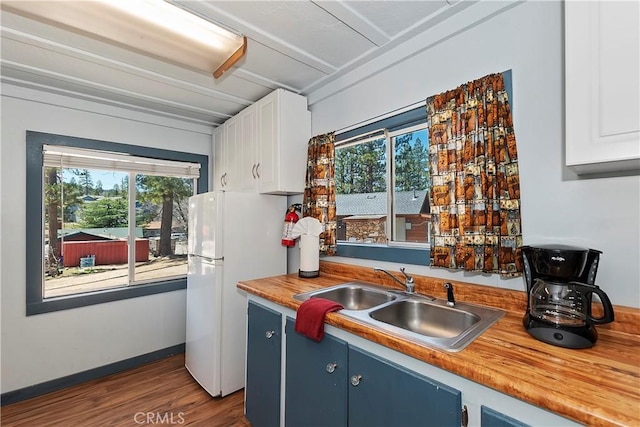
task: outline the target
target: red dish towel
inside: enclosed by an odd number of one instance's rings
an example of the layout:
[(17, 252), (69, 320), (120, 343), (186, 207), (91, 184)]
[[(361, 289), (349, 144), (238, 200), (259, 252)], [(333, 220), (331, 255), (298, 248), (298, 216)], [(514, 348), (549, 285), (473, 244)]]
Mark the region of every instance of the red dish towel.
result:
[(324, 335), (324, 320), (327, 313), (337, 311), (344, 308), (342, 305), (324, 298), (310, 298), (302, 303), (297, 310), (297, 315), (295, 323), (295, 331), (296, 331), (316, 341), (321, 341)]

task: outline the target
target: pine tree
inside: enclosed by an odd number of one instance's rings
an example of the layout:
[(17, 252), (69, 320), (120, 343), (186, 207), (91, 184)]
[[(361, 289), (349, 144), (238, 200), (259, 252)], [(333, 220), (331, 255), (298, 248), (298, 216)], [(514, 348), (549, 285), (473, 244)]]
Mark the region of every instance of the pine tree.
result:
[(150, 201), (156, 203), (161, 203), (162, 207), (161, 214), (161, 223), (159, 249), (159, 255), (164, 256), (172, 254), (171, 245), (171, 236), (175, 203), (179, 204), (193, 194), (192, 184), (192, 180), (187, 179), (155, 176), (138, 175), (136, 179), (138, 187), (140, 188), (139, 199), (144, 202)]
[(81, 227), (85, 228), (111, 228), (126, 227), (128, 224), (128, 204), (126, 199), (115, 197), (113, 198), (105, 198), (92, 202), (84, 204), (82, 211)]
[(396, 138), (395, 145), (395, 191), (402, 191), (423, 190), (429, 188), (428, 153), (428, 149), (424, 146), (420, 137), (416, 137), (413, 141), (414, 133), (409, 133)]
[(84, 195), (89, 195), (91, 192), (93, 188), (93, 183), (91, 175), (89, 170), (85, 169), (82, 170), (75, 173), (77, 173), (79, 177), (79, 182), (83, 189), (84, 193)]

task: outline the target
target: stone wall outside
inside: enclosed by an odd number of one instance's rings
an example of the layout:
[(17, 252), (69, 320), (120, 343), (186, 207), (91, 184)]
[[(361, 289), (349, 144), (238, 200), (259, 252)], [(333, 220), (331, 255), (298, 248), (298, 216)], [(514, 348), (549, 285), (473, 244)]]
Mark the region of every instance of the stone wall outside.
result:
[(343, 220), (346, 227), (346, 241), (353, 241), (354, 238), (356, 242), (378, 243), (383, 244), (387, 242), (385, 231), (386, 220), (382, 218), (383, 219), (357, 219), (351, 220), (347, 219)]

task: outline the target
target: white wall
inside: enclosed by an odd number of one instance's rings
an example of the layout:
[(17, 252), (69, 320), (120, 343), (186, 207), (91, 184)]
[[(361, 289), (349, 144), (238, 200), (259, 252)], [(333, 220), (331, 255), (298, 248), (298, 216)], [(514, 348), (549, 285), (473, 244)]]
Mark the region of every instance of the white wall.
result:
[(26, 227), (39, 225), (25, 223), (25, 131), (29, 130), (202, 154), (211, 155), (210, 128), (51, 94), (4, 84), (2, 88), (1, 173), (1, 228), (0, 257), (2, 261), (1, 280), (1, 393), (25, 387), (183, 343), (185, 339), (185, 314), (186, 294), (184, 290), (26, 317), (25, 312), (25, 246), (24, 239)]
[[(414, 103), (487, 74), (511, 69), (513, 73), (513, 94), (512, 105), (519, 156), (524, 244), (560, 243), (584, 246), (603, 251), (596, 283), (610, 296), (613, 304), (640, 307), (640, 180), (639, 176), (592, 179), (580, 179), (564, 166), (564, 117), (563, 10), (561, 2), (537, 1), (518, 4), (429, 48), (434, 31), (455, 31), (455, 25), (447, 22), (440, 28), (428, 31), (400, 47), (400, 51), (412, 47), (414, 53), (404, 52), (405, 59), (398, 62), (398, 52), (378, 59), (380, 72), (373, 74), (363, 66), (342, 79), (343, 88), (330, 94), (326, 87), (311, 95), (312, 129), (314, 135), (344, 128)], [(408, 265), (407, 272), (514, 289), (525, 290), (522, 278), (503, 280), (496, 275), (473, 274)], [(395, 264), (334, 258), (334, 261), (370, 266), (380, 265), (397, 270), (400, 265)], [(468, 16), (484, 8), (497, 7), (489, 2), (481, 2), (468, 9)], [(291, 251), (289, 271), (297, 271), (297, 254)]]

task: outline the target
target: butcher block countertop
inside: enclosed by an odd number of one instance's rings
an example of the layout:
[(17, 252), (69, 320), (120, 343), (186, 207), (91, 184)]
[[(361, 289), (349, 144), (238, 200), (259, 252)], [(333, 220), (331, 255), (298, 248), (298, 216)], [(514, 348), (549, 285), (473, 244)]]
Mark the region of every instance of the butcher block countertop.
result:
[[(521, 324), (526, 305), (525, 292), (508, 290), (453, 281), (448, 281), (454, 283), (456, 300), (499, 308), (506, 311), (506, 315), (460, 352), (447, 352), (422, 346), (355, 322), (337, 312), (327, 314), (326, 323), (405, 354), (516, 398), (586, 425), (595, 426), (640, 426), (640, 309), (614, 305), (616, 321), (610, 324), (597, 327), (599, 338), (595, 346), (588, 349), (566, 349), (541, 342), (528, 335)], [(240, 282), (238, 288), (295, 311), (302, 302), (292, 299), (293, 295), (350, 281), (357, 280), (399, 288), (392, 280), (370, 268), (332, 262), (321, 261), (321, 277), (309, 279), (299, 278), (297, 274), (285, 275)], [(415, 275), (416, 292), (446, 298), (443, 286), (445, 280)]]

